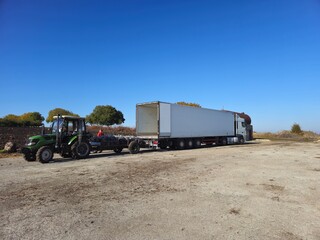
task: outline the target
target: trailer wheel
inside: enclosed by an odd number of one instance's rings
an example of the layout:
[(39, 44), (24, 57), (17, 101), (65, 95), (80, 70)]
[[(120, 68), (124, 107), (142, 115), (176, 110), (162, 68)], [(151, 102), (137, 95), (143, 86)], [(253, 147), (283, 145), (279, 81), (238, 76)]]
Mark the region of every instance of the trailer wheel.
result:
[(173, 150), (177, 147), (176, 146), (174, 141), (170, 141), (169, 144), (169, 149)]
[(184, 139), (181, 139), (177, 140), (177, 147), (180, 151), (181, 150), (185, 148), (185, 140)]
[(221, 143), (221, 145), (227, 145), (227, 139), (226, 138), (222, 138)]
[(193, 148), (194, 146), (193, 140), (191, 139), (190, 139), (186, 140), (187, 149), (188, 148)]
[(128, 148), (131, 154), (135, 154), (139, 152), (140, 148), (140, 147), (137, 141), (133, 141), (129, 144)]
[(44, 147), (39, 148), (36, 154), (36, 158), (37, 160), (38, 161), (42, 163), (47, 163), (51, 161), (53, 157), (53, 152), (51, 148), (47, 146), (42, 146)]
[(60, 156), (63, 158), (67, 158), (71, 157), (71, 154), (69, 153), (60, 153)]
[(90, 153), (90, 146), (88, 142), (80, 142), (76, 141), (71, 147), (72, 157), (74, 159), (83, 159), (88, 157)]
[(159, 148), (163, 150), (167, 148), (167, 143), (163, 141), (161, 141), (160, 143), (159, 141), (159, 145), (158, 143)]
[(196, 148), (202, 147), (201, 146), (201, 140), (200, 139), (196, 139), (194, 142), (195, 149)]
[(117, 149), (116, 147), (113, 151), (116, 153), (121, 153), (123, 149), (124, 148), (119, 147)]

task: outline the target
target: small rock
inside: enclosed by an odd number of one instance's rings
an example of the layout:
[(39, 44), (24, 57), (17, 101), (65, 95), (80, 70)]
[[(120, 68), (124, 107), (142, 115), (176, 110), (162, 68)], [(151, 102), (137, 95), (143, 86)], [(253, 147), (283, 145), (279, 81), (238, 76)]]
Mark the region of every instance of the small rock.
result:
[(4, 147), (4, 149), (5, 151), (10, 153), (15, 152), (16, 152), (16, 145), (15, 143), (10, 141), (11, 142), (7, 142)]

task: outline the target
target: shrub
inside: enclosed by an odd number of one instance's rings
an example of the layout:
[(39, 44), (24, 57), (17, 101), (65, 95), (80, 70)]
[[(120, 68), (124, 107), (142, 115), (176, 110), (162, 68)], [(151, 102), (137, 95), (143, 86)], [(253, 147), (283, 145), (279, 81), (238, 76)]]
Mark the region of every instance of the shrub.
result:
[(291, 128), (291, 132), (295, 134), (301, 134), (302, 132), (300, 125), (296, 123), (294, 123)]

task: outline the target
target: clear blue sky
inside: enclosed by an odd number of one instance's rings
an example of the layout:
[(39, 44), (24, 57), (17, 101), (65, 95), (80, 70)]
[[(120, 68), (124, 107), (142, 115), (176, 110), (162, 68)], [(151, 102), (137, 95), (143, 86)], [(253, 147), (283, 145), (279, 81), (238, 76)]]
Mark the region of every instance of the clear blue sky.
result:
[(91, 113), (96, 105), (111, 105), (122, 111), (126, 119), (124, 126), (135, 126), (135, 103), (155, 101), (175, 102), (179, 101), (196, 102), (207, 108), (218, 109), (225, 109), (248, 113), (252, 118), (255, 131), (277, 131), (290, 128), (295, 121), (305, 130), (320, 131), (320, 0), (222, 0), (216, 1), (160, 0), (101, 1), (63, 0), (0, 0), (0, 77), (1, 85), (0, 104), (0, 118), (11, 113), (19, 115), (31, 111), (38, 111), (46, 118), (49, 110), (58, 107), (64, 108), (84, 116)]

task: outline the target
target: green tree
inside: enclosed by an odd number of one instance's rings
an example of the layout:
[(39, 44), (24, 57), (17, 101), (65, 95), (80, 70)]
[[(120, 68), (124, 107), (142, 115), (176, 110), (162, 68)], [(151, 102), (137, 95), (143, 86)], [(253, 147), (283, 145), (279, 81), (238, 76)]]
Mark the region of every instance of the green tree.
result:
[(2, 120), (2, 124), (3, 126), (12, 127), (21, 126), (20, 116), (13, 114), (9, 114), (5, 116), (4, 117)]
[(54, 109), (49, 111), (48, 116), (46, 119), (46, 123), (53, 122), (53, 117), (58, 115), (58, 114), (62, 115), (66, 115), (75, 116), (79, 117), (79, 115), (72, 112), (68, 110), (60, 108), (56, 108)]
[(121, 111), (119, 111), (115, 108), (109, 105), (100, 105), (95, 107), (93, 111), (90, 115), (86, 116), (86, 121), (90, 123), (91, 124), (106, 125), (108, 126), (116, 124), (122, 124), (125, 120)]
[(291, 128), (291, 132), (297, 134), (301, 134), (302, 132), (300, 125), (296, 123), (294, 123)]
[(177, 104), (187, 106), (197, 107), (201, 108), (201, 105), (196, 103), (189, 103), (181, 101), (179, 102), (177, 102)]
[(9, 114), (7, 115), (2, 119), (10, 121), (19, 122), (20, 118), (18, 115), (13, 114)]
[(44, 121), (44, 117), (38, 112), (27, 112), (29, 113), (25, 113), (20, 116), (20, 121), (21, 121), (23, 125), (36, 126), (41, 126), (43, 121)]

